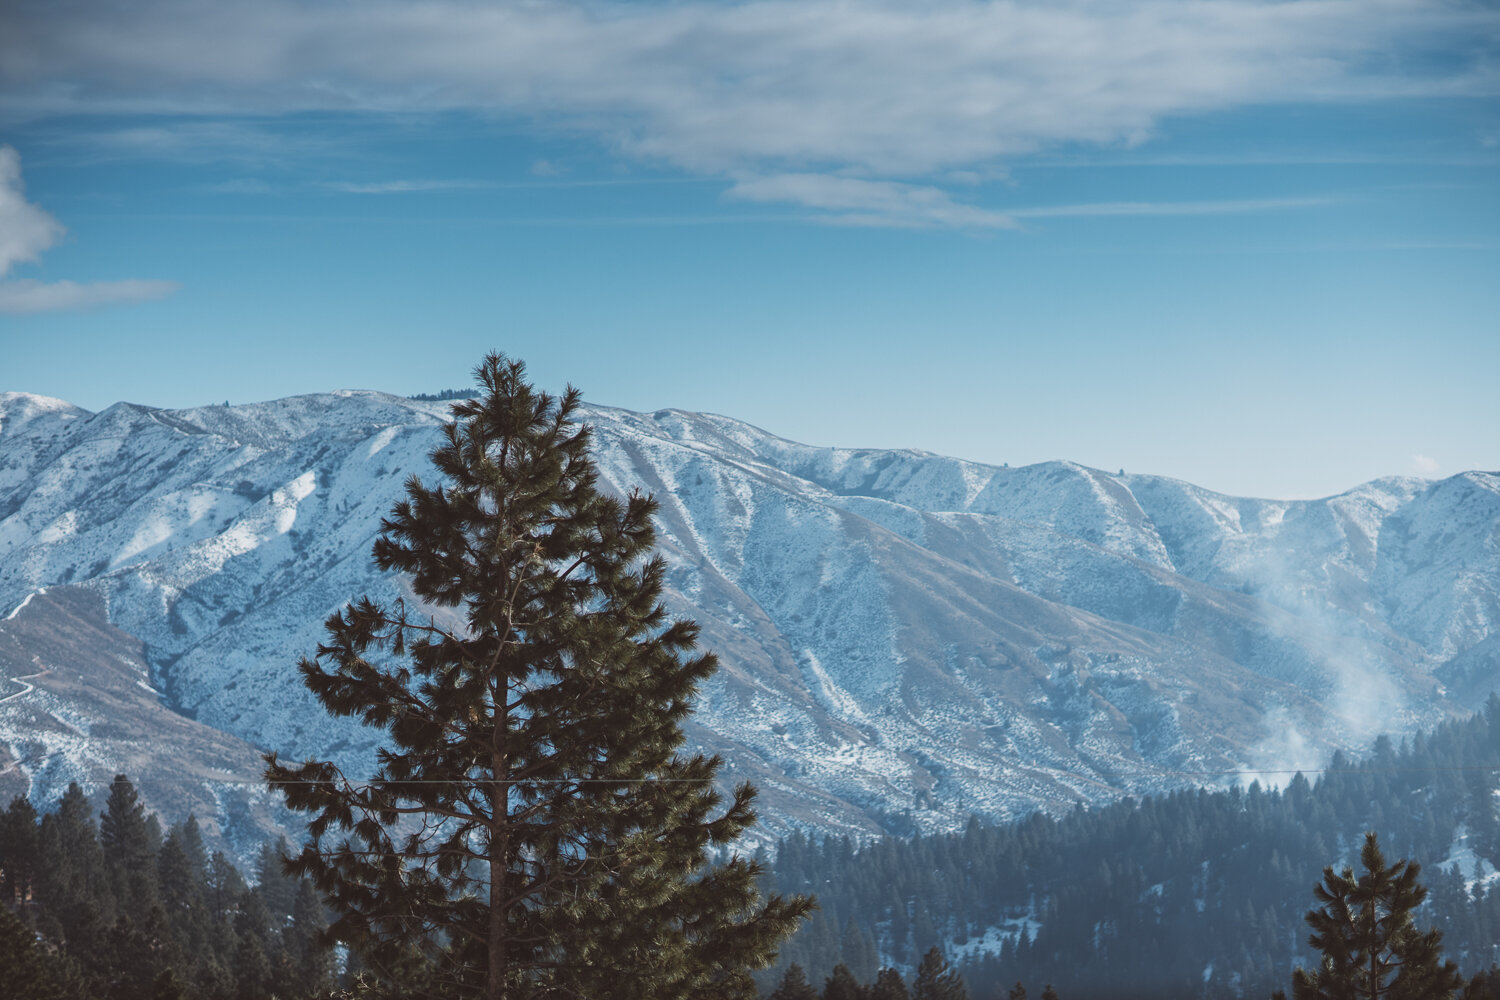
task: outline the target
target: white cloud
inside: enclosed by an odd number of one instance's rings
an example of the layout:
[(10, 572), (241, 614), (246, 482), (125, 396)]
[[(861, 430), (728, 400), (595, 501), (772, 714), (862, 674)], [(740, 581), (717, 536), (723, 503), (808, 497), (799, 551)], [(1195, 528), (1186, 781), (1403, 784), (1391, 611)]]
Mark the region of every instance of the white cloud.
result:
[[(15, 264), (35, 261), (62, 238), (66, 229), (46, 211), (25, 200), (19, 153), (12, 147), (0, 145), (0, 279), (5, 279)], [(178, 286), (170, 282), (137, 280), (112, 281), (82, 284), (70, 281), (47, 283), (31, 279), (0, 280), (0, 313), (29, 313), (94, 307), (107, 304), (141, 301), (166, 296)]]
[(791, 202), (830, 212), (824, 219), (838, 224), (906, 227), (1017, 228), (1014, 219), (1005, 214), (955, 202), (944, 192), (936, 188), (895, 182), (802, 173), (742, 179), (729, 190), (729, 197), (762, 202)]
[[(1044, 149), (1141, 143), (1167, 118), (1253, 105), (1435, 95), (1491, 96), (1500, 93), (1500, 71), (1483, 47), (1500, 27), (1500, 10), (1436, 0), (1072, 0), (1060, 4), (1035, 0), (761, 0), (655, 3), (506, 0), (374, 0), (354, 6), (302, 0), (261, 0), (255, 3), (143, 0), (126, 5), (94, 5), (84, 17), (70, 6), (23, 5), (0, 34), (0, 119), (75, 112), (224, 113), (245, 117), (307, 110), (420, 111), (459, 109), (502, 114), (590, 132), (624, 153), (709, 175), (768, 179), (825, 175), (883, 183), (994, 175), (1008, 158)], [(114, 135), (127, 146), (169, 152), (184, 141), (252, 151), (259, 148), (232, 126), (203, 122), (199, 133), (154, 125)], [(995, 225), (984, 221), (954, 204), (961, 225)], [(735, 186), (740, 198), (757, 189), (752, 181)], [(813, 181), (780, 182), (806, 193)]]
[[(1493, 68), (1401, 76), (1399, 56), (1496, 28), (1500, 14), (1426, 0), (1258, 0), (1036, 3), (939, 0), (907, 5), (881, 0), (751, 0), (741, 3), (473, 3), (443, 0), (348, 5), (268, 0), (252, 4), (145, 0), (127, 5), (99, 5), (83, 17), (67, 6), (25, 5), (0, 39), (4, 107), (14, 114), (115, 110), (158, 111), (420, 110), (462, 108), (570, 115), (635, 151), (696, 168), (741, 168), (756, 164), (854, 167), (890, 175), (963, 167), (1061, 142), (1137, 142), (1169, 115), (1258, 103), (1429, 93), (1495, 93)], [(130, 136), (133, 142), (176, 141), (147, 127)]]
[(14, 148), (0, 145), (0, 278), (4, 277), (16, 263), (36, 261), (43, 252), (56, 244), (66, 232), (65, 228), (48, 213), (25, 199), (19, 154)]
[(1438, 461), (1428, 456), (1421, 454), (1412, 455), (1412, 466), (1417, 475), (1426, 478), (1431, 478), (1436, 476), (1442, 466)]
[(42, 282), (31, 279), (0, 281), (0, 313), (33, 313), (94, 308), (107, 305), (139, 302), (162, 298), (177, 290), (178, 284), (166, 281), (133, 279), (84, 283), (68, 281)]

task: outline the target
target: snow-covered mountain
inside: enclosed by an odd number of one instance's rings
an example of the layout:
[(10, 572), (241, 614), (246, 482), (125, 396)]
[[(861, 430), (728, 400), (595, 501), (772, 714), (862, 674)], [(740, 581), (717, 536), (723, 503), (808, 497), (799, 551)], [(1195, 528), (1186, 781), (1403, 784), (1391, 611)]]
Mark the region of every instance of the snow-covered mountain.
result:
[[(754, 780), (767, 824), (849, 832), (955, 826), (972, 812), (999, 817), (1187, 783), (1229, 781), (1227, 772), (1318, 765), (1334, 747), (1358, 747), (1376, 732), (1406, 733), (1464, 710), (1500, 686), (1500, 475), (1475, 471), (1440, 481), (1386, 478), (1316, 502), (1231, 498), (1163, 477), (1108, 474), (1066, 462), (1003, 469), (915, 451), (825, 449), (796, 444), (720, 415), (589, 407), (603, 479), (615, 491), (638, 485), (657, 494), (674, 611), (695, 617), (725, 666), (700, 696), (690, 736), (726, 756), (731, 780)], [(302, 688), (294, 664), (316, 647), (325, 617), (356, 596), (396, 597), (403, 581), (377, 573), (368, 555), (379, 521), (410, 474), (424, 475), (448, 405), (359, 391), (172, 411), (121, 403), (97, 414), (34, 394), (0, 394), (0, 615), (44, 587), (72, 584), (103, 596), (112, 625), (142, 640), (153, 684), (181, 714), (283, 755), (334, 755), (357, 767), (376, 735), (326, 715)], [(63, 744), (17, 720), (24, 697), (0, 703), (0, 741), (21, 758), (53, 754), (27, 771), (42, 796), (83, 772)]]
[(228, 846), (247, 864), (262, 844), (285, 830), (292, 814), (263, 784), (261, 755), (250, 744), (172, 711), (148, 681), (148, 670), (139, 640), (108, 624), (101, 595), (86, 587), (56, 587), (35, 593), (0, 623), (0, 712), (0, 801), (9, 803), (14, 795), (42, 791), (42, 806), (61, 786), (58, 779), (76, 780), (102, 801), (115, 773), (128, 773), (146, 802), (170, 822), (194, 813), (202, 819), (201, 830), (216, 849)]

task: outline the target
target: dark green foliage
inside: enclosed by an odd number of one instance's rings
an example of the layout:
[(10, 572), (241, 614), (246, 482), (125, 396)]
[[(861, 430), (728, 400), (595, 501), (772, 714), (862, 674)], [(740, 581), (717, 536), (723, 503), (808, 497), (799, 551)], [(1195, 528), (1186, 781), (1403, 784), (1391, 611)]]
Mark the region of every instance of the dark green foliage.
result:
[[(115, 898), (107, 880), (92, 807), (77, 784), (70, 784), (60, 799), (56, 811), (41, 816), (38, 828), (39, 854), (34, 897), (46, 903), (34, 916), (39, 931), (49, 940), (59, 943), (82, 961), (91, 953), (104, 951), (102, 944), (114, 922)], [(81, 976), (83, 970), (69, 970)]]
[(152, 844), (152, 832), (135, 788), (125, 775), (118, 774), (111, 785), (105, 811), (100, 815), (99, 838), (107, 877), (115, 898), (147, 906), (154, 902), (156, 881), (152, 878), (155, 856)]
[(821, 1000), (862, 1000), (862, 990), (858, 981), (848, 966), (841, 963), (836, 965), (826, 980)]
[(328, 925), (321, 900), (312, 883), (306, 880), (298, 880), (292, 904), (291, 916), (282, 933), (282, 945), (292, 981), (316, 990), (332, 980), (332, 956), (328, 949), (319, 944)]
[(852, 915), (847, 921), (840, 944), (843, 961), (854, 978), (862, 983), (872, 981), (878, 969), (879, 961), (875, 944), (870, 934)]
[(158, 871), (159, 897), (174, 938), (186, 954), (198, 954), (209, 946), (210, 916), (204, 894), (207, 876), (203, 845), (194, 820), (190, 818), (191, 830), (185, 828), (173, 829), (166, 837), (158, 857)]
[(1466, 984), (1462, 993), (1462, 1000), (1500, 1000), (1500, 966), (1493, 966), (1489, 969), (1477, 974)]
[(870, 1000), (909, 1000), (910, 996), (905, 982), (897, 970), (890, 968), (881, 968), (878, 973), (870, 991)]
[(169, 970), (178, 957), (166, 925), (166, 916), (160, 905), (154, 903), (143, 913), (138, 913), (131, 907), (122, 907), (108, 938), (107, 960), (101, 970), (108, 979), (107, 995), (110, 1000), (147, 1000), (155, 996), (155, 989), (163, 972)]
[(17, 796), (10, 804), (5, 813), (0, 815), (0, 857), (5, 858), (5, 865), (0, 871), (0, 902), (16, 905), (28, 898), (36, 884), (39, 872), (40, 850), (40, 838), (35, 811), (25, 796)]
[(152, 982), (150, 993), (151, 1000), (188, 1000), (188, 995), (183, 985), (172, 968), (166, 967), (159, 972)]
[(5, 996), (20, 1000), (63, 1000), (64, 995), (56, 980), (50, 963), (37, 942), (35, 932), (13, 913), (9, 905), (0, 905), (0, 986)]
[(920, 959), (915, 928), (929, 921), (942, 942), (959, 943), (989, 933), (997, 947), (958, 968), (976, 1000), (1001, 998), (1014, 983), (1053, 983), (1070, 1000), (1148, 1000), (1166, 996), (1215, 1000), (1265, 996), (1288, 983), (1297, 964), (1312, 968), (1303, 920), (1308, 888), (1339, 852), (1357, 853), (1364, 831), (1374, 828), (1393, 852), (1425, 863), (1423, 878), (1430, 891), (1416, 919), (1441, 931), (1444, 950), (1467, 973), (1500, 962), (1500, 883), (1471, 883), (1473, 871), (1441, 866), (1467, 826), (1473, 848), (1500, 778), (1500, 696), (1481, 712), (1405, 742), (1382, 741), (1363, 762), (1338, 754), (1315, 783), (1298, 774), (1280, 792), (1261, 787), (1183, 790), (1052, 817), (1036, 814), (1001, 826), (973, 822), (960, 834), (884, 838), (858, 848), (840, 837), (817, 842), (793, 835), (777, 848), (769, 885), (778, 892), (817, 891), (823, 909), (786, 947), (762, 988), (768, 990), (787, 962), (796, 961), (817, 978), (842, 961), (865, 983), (871, 976), (855, 967), (855, 956), (878, 952), (911, 971)]
[(287, 767), (270, 757), (267, 775), (292, 808), (310, 813), (309, 838), (290, 870), (313, 879), (337, 915), (328, 933), (356, 948), (377, 978), (411, 996), (652, 998), (753, 996), (747, 969), (763, 966), (810, 907), (808, 899), (758, 898), (756, 865), (741, 857), (710, 866), (708, 851), (728, 848), (754, 820), (751, 787), (740, 785), (724, 808), (714, 786), (719, 759), (678, 754), (696, 686), (717, 668), (713, 655), (696, 651), (697, 626), (668, 619), (660, 602), (665, 564), (653, 555), (655, 500), (638, 492), (620, 500), (599, 491), (586, 428), (573, 423), (580, 397), (574, 389), (556, 399), (531, 387), (520, 363), (491, 355), (477, 371), (482, 393), (455, 403), (446, 441), (432, 454), (441, 485), (411, 479), (373, 547), (379, 568), (404, 574), (431, 615), (361, 600), (327, 620), (328, 642), (300, 666), (307, 685), (333, 714), (357, 717), (388, 734), (374, 777), (346, 776), (327, 761)]
[(912, 989), (913, 1000), (968, 1000), (968, 994), (964, 982), (957, 972), (953, 970), (939, 948), (933, 945), (924, 955), (918, 966)]
[(1047, 983), (1044, 987), (1043, 991), (1041, 995), (1041, 1000), (1060, 1000), (1060, 996), (1051, 983)]
[(1293, 1000), (1447, 1000), (1464, 984), (1453, 962), (1442, 962), (1439, 930), (1417, 931), (1412, 916), (1426, 896), (1426, 889), (1416, 882), (1421, 866), (1404, 860), (1387, 866), (1374, 832), (1366, 835), (1360, 858), (1364, 872), (1357, 878), (1350, 867), (1336, 874), (1331, 866), (1324, 869), (1322, 881), (1313, 889), (1320, 906), (1307, 913), (1306, 920), (1313, 931), (1308, 942), (1321, 953), (1321, 962), (1312, 973), (1299, 968), (1293, 974)]
[(803, 969), (795, 963), (788, 967), (776, 989), (770, 995), (769, 1000), (819, 1000), (817, 991), (808, 982)]
[(288, 876), (284, 869), (291, 850), (283, 837), (276, 845), (263, 844), (257, 858), (254, 874), (259, 894), (269, 912), (278, 922), (291, 914), (299, 880)]
[(1007, 1000), (1027, 1000), (1028, 996), (1027, 990), (1021, 982), (1017, 981), (1008, 991), (1006, 995)]
[[(109, 854), (100, 843), (92, 808), (77, 785), (70, 786), (53, 811), (38, 817), (25, 799), (14, 801), (0, 820), (0, 872), (6, 873), (4, 884), (30, 887), (0, 899), (0, 918), (21, 918), (55, 992), (37, 995), (65, 1000), (264, 1000), (271, 996), (289, 1000), (323, 995), (332, 986), (330, 954), (316, 939), (325, 919), (313, 888), (304, 881), (290, 881), (290, 914), (273, 918), (259, 887), (251, 890), (222, 853), (207, 857), (200, 829), (192, 817), (161, 836), (145, 813), (132, 785), (124, 776), (115, 778), (102, 819), (109, 830)], [(10, 989), (11, 964), (28, 961), (20, 952), (0, 959), (0, 996), (20, 995)]]

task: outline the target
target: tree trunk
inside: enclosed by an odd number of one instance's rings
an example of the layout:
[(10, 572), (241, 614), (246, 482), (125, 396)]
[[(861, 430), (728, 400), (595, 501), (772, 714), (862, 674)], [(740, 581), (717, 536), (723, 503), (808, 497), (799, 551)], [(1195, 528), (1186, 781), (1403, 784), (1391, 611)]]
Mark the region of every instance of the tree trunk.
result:
[(489, 862), (490, 866), (486, 996), (487, 1000), (506, 1000), (506, 935), (507, 915), (505, 909), (508, 886), (508, 843), (509, 839), (508, 806), (508, 784), (504, 779), (508, 766), (504, 744), (505, 720), (497, 710), (492, 746), (491, 814)]

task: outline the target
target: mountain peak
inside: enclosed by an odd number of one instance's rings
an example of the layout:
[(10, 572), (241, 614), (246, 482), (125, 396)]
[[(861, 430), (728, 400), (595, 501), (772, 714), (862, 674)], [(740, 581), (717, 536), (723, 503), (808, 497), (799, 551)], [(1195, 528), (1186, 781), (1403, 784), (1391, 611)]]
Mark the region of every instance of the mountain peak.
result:
[[(1065, 461), (1005, 468), (908, 450), (842, 449), (802, 445), (723, 416), (668, 409), (645, 413), (586, 404), (602, 485), (623, 492), (640, 486), (661, 500), (657, 541), (668, 566), (669, 611), (697, 620), (724, 667), (704, 688), (690, 730), (699, 747), (724, 755), (731, 779), (755, 781), (769, 825), (868, 834), (909, 813), (921, 829), (956, 827), (972, 812), (997, 817), (1175, 786), (1188, 774), (1274, 767), (1361, 745), (1376, 731), (1408, 732), (1459, 711), (1437, 684), (1446, 676), (1469, 697), (1500, 674), (1489, 662), (1500, 627), (1500, 555), (1490, 539), (1500, 511), (1495, 473), (1469, 473), (1435, 484), (1395, 476), (1325, 500), (1273, 501), (1225, 496), (1165, 477), (1114, 474)], [(379, 524), (409, 476), (433, 477), (429, 461), (451, 404), (350, 389), (258, 403), (165, 410), (120, 405), (107, 418), (26, 393), (0, 396), (0, 609), (46, 586), (78, 585), (106, 598), (111, 624), (141, 639), (155, 686), (176, 710), (263, 747), (365, 767), (375, 735), (352, 721), (329, 718), (301, 686), (295, 663), (319, 644), (323, 619), (350, 599), (410, 597), (368, 558)], [(0, 744), (26, 744), (25, 696), (0, 703)], [(47, 419), (78, 417), (62, 435)]]
[(65, 419), (71, 419), (90, 415), (90, 412), (59, 398), (25, 392), (8, 391), (0, 393), (0, 434), (16, 430), (33, 419), (50, 416)]

